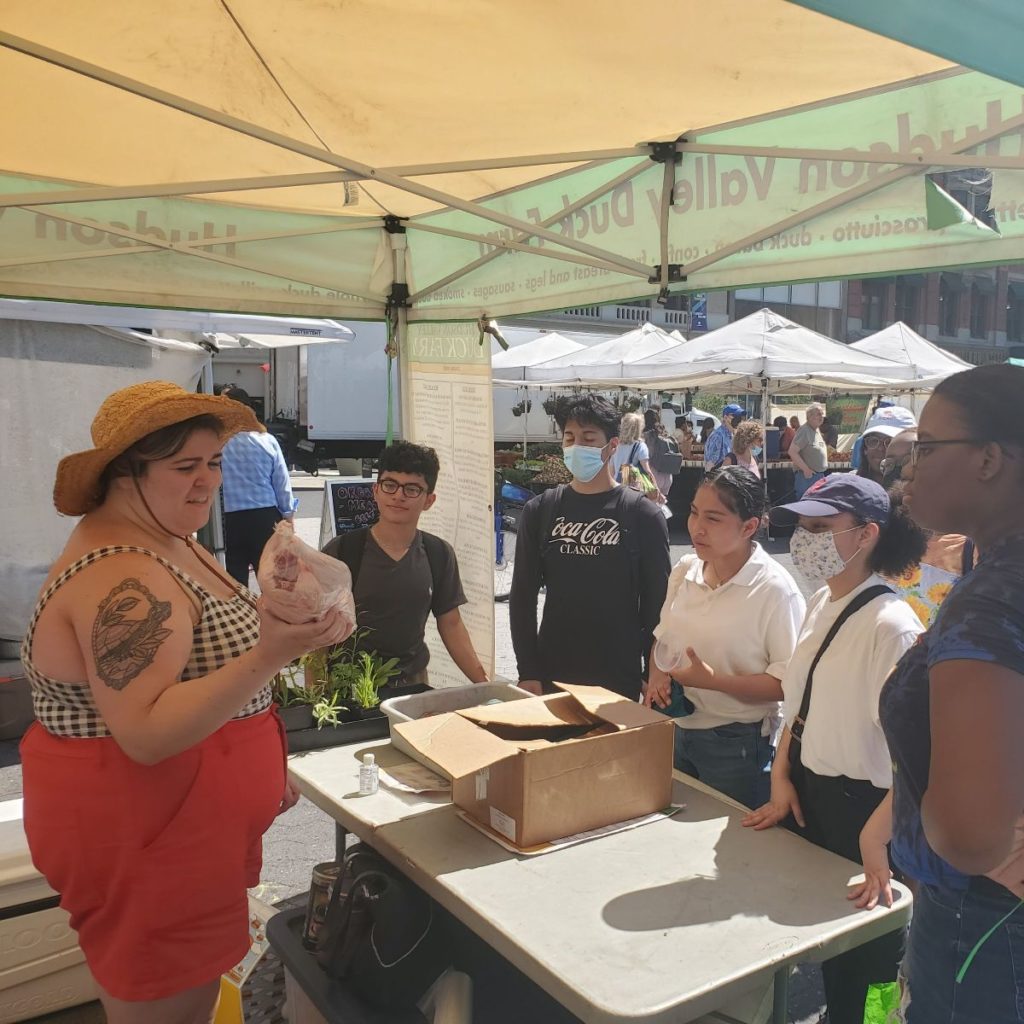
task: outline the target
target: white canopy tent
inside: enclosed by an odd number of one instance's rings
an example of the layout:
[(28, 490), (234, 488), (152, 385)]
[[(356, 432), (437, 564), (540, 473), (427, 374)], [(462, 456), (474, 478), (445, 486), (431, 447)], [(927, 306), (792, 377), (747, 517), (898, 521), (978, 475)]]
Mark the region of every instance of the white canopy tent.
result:
[(876, 392), (881, 389), (912, 390), (935, 382), (916, 375), (910, 366), (861, 351), (826, 337), (765, 308), (746, 317), (669, 350), (628, 362), (623, 368), (623, 379), (634, 387), (676, 390), (699, 388), (728, 394), (771, 394), (840, 391)]
[(492, 375), (496, 383), (505, 381), (510, 382), (522, 382), (526, 380), (526, 372), (528, 368), (567, 356), (585, 350), (586, 346), (557, 332), (552, 331), (543, 333), (531, 341), (492, 355)]
[(656, 325), (645, 323), (639, 327), (594, 346), (544, 361), (526, 368), (525, 378), (528, 382), (556, 384), (560, 386), (572, 386), (597, 380), (622, 385), (625, 374), (623, 368), (647, 357), (681, 348), (681, 343)]
[(915, 376), (924, 377), (949, 374), (970, 369), (972, 365), (936, 345), (915, 332), (902, 322), (898, 322), (878, 332), (851, 344), (851, 348), (875, 356), (899, 363), (912, 369)]

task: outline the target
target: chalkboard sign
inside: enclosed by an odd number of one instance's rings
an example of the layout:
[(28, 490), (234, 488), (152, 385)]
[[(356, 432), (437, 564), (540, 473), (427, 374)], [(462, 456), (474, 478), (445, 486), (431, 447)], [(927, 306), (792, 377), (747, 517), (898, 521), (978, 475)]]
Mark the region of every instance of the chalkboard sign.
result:
[(324, 501), (321, 521), (320, 542), (321, 549), (330, 539), (353, 530), (372, 525), (378, 518), (378, 510), (373, 495), (373, 480), (359, 477), (343, 477), (324, 481)]

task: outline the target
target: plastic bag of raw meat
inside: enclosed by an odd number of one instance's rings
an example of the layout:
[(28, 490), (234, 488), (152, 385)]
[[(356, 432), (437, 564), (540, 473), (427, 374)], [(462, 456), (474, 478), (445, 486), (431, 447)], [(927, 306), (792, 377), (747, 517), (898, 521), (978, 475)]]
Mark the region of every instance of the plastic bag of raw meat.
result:
[(351, 624), (350, 634), (355, 627), (355, 610), (350, 570), (344, 563), (312, 548), (295, 535), (292, 523), (283, 520), (275, 526), (273, 535), (265, 546), (257, 573), (257, 579), (268, 610), (277, 617), (289, 623), (298, 624), (321, 618), (333, 608), (338, 607)]

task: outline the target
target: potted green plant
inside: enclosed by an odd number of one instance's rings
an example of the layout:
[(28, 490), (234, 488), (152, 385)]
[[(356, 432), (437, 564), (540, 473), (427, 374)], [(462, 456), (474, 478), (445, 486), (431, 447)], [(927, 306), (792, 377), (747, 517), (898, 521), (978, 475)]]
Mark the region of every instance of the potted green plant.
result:
[(357, 718), (365, 718), (374, 713), (381, 714), (377, 710), (381, 701), (379, 690), (393, 678), (399, 675), (398, 658), (383, 659), (375, 653), (362, 651), (356, 664), (358, 672), (351, 689), (351, 698), (354, 706), (352, 710)]

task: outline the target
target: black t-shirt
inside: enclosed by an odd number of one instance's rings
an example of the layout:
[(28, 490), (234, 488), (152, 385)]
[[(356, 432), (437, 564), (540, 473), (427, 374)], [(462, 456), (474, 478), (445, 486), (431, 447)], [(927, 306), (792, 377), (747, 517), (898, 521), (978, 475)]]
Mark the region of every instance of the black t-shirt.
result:
[[(511, 629), (520, 678), (603, 686), (632, 699), (639, 697), (643, 676), (643, 658), (649, 651), (652, 633), (659, 619), (671, 567), (666, 519), (653, 502), (624, 487), (593, 495), (580, 494), (568, 486), (561, 489), (546, 537), (540, 537), (543, 497), (534, 498), (524, 509), (518, 530), (510, 604)], [(538, 631), (537, 598), (541, 584), (547, 585), (543, 617)]]
[(360, 644), (360, 648), (377, 652), (386, 659), (397, 656), (402, 675), (416, 674), (426, 668), (429, 661), (429, 652), (424, 640), (425, 625), (429, 614), (440, 616), (466, 603), (455, 554), (450, 545), (443, 543), (436, 591), (429, 562), (424, 546), (422, 533), (418, 532), (407, 553), (397, 562), (378, 546), (371, 531), (367, 531), (364, 551), (354, 589), (358, 626), (371, 631)]

